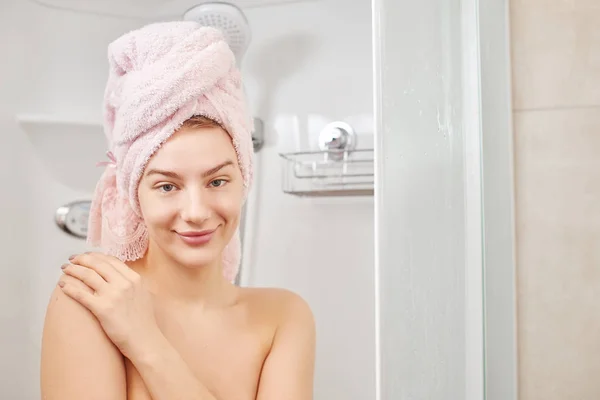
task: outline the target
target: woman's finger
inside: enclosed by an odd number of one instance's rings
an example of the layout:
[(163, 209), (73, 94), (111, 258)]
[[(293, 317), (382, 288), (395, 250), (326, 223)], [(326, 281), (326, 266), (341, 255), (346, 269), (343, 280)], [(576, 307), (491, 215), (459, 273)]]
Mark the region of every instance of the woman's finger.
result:
[(100, 253), (93, 253), (95, 257), (102, 260), (110, 265), (123, 276), (131, 282), (135, 282), (139, 278), (139, 274), (134, 271), (130, 268), (124, 263), (122, 261), (115, 257)]
[(62, 269), (64, 273), (79, 280), (96, 292), (101, 293), (107, 283), (96, 271), (90, 268), (84, 267), (79, 265), (71, 264), (63, 264)]
[(88, 268), (94, 271), (107, 282), (113, 282), (123, 278), (121, 274), (109, 263), (102, 258), (98, 257), (96, 253), (84, 253), (70, 257), (69, 262), (73, 264)]
[(93, 294), (92, 289), (75, 278), (67, 276), (63, 276), (59, 281), (58, 285), (65, 294), (86, 308), (95, 315), (97, 297)]

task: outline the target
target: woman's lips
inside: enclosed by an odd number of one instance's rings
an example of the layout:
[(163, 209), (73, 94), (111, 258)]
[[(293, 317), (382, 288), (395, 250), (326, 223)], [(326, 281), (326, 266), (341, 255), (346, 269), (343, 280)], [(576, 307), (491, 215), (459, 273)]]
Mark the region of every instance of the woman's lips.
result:
[(180, 232), (176, 232), (181, 239), (185, 243), (192, 246), (196, 246), (203, 245), (209, 242), (212, 238), (216, 229), (210, 230), (196, 231)]

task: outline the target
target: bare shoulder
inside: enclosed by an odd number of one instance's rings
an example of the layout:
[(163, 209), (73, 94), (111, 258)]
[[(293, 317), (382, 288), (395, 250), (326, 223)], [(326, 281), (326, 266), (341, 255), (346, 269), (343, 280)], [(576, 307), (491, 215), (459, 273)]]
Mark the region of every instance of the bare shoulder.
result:
[(315, 321), (309, 305), (299, 294), (283, 289), (273, 289), (253, 288), (244, 290), (249, 305), (269, 320), (274, 328), (274, 332), (269, 352), (264, 362), (260, 377), (256, 400), (272, 400), (284, 398), (290, 400), (312, 400), (316, 342)]
[[(65, 329), (59, 327), (55, 322), (61, 322), (62, 327), (64, 322), (69, 325), (66, 329), (71, 330), (74, 326), (70, 324), (75, 324), (77, 328), (82, 328), (86, 327), (96, 329), (102, 329), (93, 315), (83, 307), (63, 293), (57, 286), (52, 293), (47, 307), (45, 332), (51, 333), (56, 329)], [(85, 321), (84, 325), (79, 324)]]
[(247, 302), (249, 308), (258, 313), (273, 320), (277, 325), (284, 323), (290, 319), (310, 325), (314, 325), (314, 317), (311, 309), (307, 301), (297, 293), (286, 289), (276, 288), (242, 288), (242, 295), (245, 302)]
[(123, 356), (107, 337), (98, 321), (89, 311), (67, 296), (58, 288), (54, 289), (48, 305), (43, 329), (41, 360), (41, 387), (43, 398), (48, 400), (95, 399), (111, 398), (117, 400), (126, 399), (126, 379)]

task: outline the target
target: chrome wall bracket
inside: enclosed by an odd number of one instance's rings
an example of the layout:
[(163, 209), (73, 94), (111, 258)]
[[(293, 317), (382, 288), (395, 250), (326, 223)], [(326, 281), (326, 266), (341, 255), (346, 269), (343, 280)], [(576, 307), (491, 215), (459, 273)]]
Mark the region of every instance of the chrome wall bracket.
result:
[(252, 133), (252, 139), (254, 152), (258, 152), (262, 148), (264, 144), (264, 123), (262, 119), (255, 117), (254, 120), (254, 130)]

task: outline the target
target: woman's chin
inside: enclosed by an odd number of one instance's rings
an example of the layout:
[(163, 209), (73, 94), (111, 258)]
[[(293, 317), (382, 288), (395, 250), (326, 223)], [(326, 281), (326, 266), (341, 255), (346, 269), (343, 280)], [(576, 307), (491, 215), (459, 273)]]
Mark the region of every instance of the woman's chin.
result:
[(213, 249), (208, 248), (204, 249), (191, 249), (175, 249), (172, 256), (181, 264), (189, 268), (200, 268), (213, 265), (219, 262), (220, 256), (220, 252), (218, 252)]

